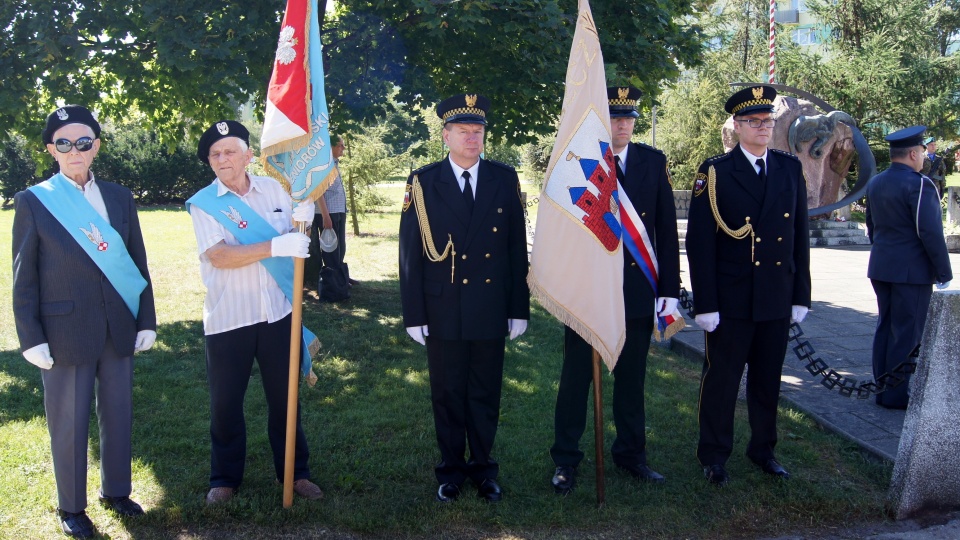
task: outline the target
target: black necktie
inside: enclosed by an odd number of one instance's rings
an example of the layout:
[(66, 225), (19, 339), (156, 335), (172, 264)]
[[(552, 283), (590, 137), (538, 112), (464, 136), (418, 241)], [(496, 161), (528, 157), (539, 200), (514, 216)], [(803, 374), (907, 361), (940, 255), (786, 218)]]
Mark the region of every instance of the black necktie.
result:
[(764, 183), (766, 179), (766, 174), (765, 170), (764, 161), (762, 158), (758, 158), (755, 163), (759, 168), (759, 176), (761, 183)]
[(615, 165), (616, 169), (617, 177), (621, 184), (625, 182), (625, 175), (621, 165), (621, 159), (619, 155), (615, 155)]
[(468, 211), (472, 213), (474, 205), (474, 195), (473, 190), (471, 186), (470, 179), (470, 173), (466, 170), (462, 172), (462, 177), (464, 180), (464, 184), (463, 195)]

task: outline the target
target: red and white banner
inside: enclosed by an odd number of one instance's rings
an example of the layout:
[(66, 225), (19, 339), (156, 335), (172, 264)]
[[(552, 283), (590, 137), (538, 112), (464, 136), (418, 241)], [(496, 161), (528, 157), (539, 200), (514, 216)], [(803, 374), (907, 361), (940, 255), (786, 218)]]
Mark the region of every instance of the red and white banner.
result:
[(596, 349), (609, 369), (613, 370), (625, 339), (625, 317), (622, 287), (623, 277), (623, 255), (621, 249), (621, 228), (616, 174), (612, 150), (609, 114), (604, 67), (598, 34), (588, 0), (579, 0), (577, 23), (568, 64), (561, 117), (557, 138), (546, 173), (544, 187), (540, 199), (529, 279), (530, 291), (544, 308), (575, 331)]
[(310, 22), (308, 17), (311, 2), (307, 0), (288, 0), (285, 14), (281, 26), (273, 72), (269, 83), (261, 142), (261, 155), (271, 155), (304, 147), (309, 140), (311, 108), (309, 88), (310, 77), (307, 50)]

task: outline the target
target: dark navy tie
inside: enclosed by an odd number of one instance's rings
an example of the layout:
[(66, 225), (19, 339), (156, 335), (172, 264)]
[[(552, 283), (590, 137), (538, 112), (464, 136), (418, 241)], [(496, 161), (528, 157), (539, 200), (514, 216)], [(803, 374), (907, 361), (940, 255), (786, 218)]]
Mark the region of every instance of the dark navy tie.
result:
[(469, 171), (464, 170), (462, 174), (464, 181), (463, 197), (467, 207), (468, 211), (472, 213), (474, 205), (474, 195), (472, 187), (470, 181), (470, 175)]
[(615, 165), (616, 169), (617, 177), (621, 184), (625, 182), (625, 175), (621, 163), (621, 159), (619, 155), (615, 155)]
[(764, 183), (766, 179), (766, 176), (764, 160), (762, 158), (758, 158), (755, 163), (759, 168), (759, 176), (761, 183)]

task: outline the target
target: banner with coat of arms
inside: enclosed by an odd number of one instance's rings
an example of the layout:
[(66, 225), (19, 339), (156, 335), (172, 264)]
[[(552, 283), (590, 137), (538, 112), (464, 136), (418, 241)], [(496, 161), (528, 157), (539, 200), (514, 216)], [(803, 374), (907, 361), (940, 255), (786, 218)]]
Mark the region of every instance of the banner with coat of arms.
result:
[(575, 331), (597, 350), (609, 370), (613, 370), (625, 339), (625, 317), (622, 287), (623, 275), (622, 233), (616, 173), (611, 145), (611, 134), (604, 67), (598, 34), (588, 0), (579, 0), (577, 23), (567, 69), (564, 98), (557, 138), (546, 173), (544, 187), (540, 199), (530, 271), (528, 280), (531, 292), (544, 308)]

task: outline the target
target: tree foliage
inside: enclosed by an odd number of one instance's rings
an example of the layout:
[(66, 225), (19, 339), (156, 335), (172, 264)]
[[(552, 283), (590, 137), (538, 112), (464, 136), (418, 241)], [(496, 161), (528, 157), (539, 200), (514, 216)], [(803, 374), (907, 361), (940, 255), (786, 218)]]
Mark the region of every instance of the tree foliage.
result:
[[(229, 2), (146, 0), (133, 4), (119, 0), (6, 0), (0, 4), (0, 92), (0, 124), (37, 141), (43, 117), (60, 101), (91, 105), (107, 118), (121, 120), (132, 110), (144, 111), (144, 121), (172, 151), (186, 130), (194, 137), (213, 120), (235, 116), (236, 105), (252, 100), (256, 111), (262, 111), (284, 2), (280, 0)], [(349, 129), (390, 113), (390, 107), (429, 107), (443, 97), (468, 90), (486, 95), (494, 101), (490, 134), (516, 144), (551, 130), (561, 102), (565, 68), (576, 17), (576, 0), (341, 0), (322, 22), (327, 95), (333, 119)], [(660, 81), (678, 75), (680, 65), (696, 65), (701, 45), (698, 27), (683, 22), (697, 0), (664, 0), (656, 2), (594, 2), (593, 9), (607, 62), (616, 65), (618, 77), (644, 89), (650, 101), (656, 98)], [(397, 87), (396, 106), (386, 98)], [(423, 134), (422, 124), (410, 128)]]

